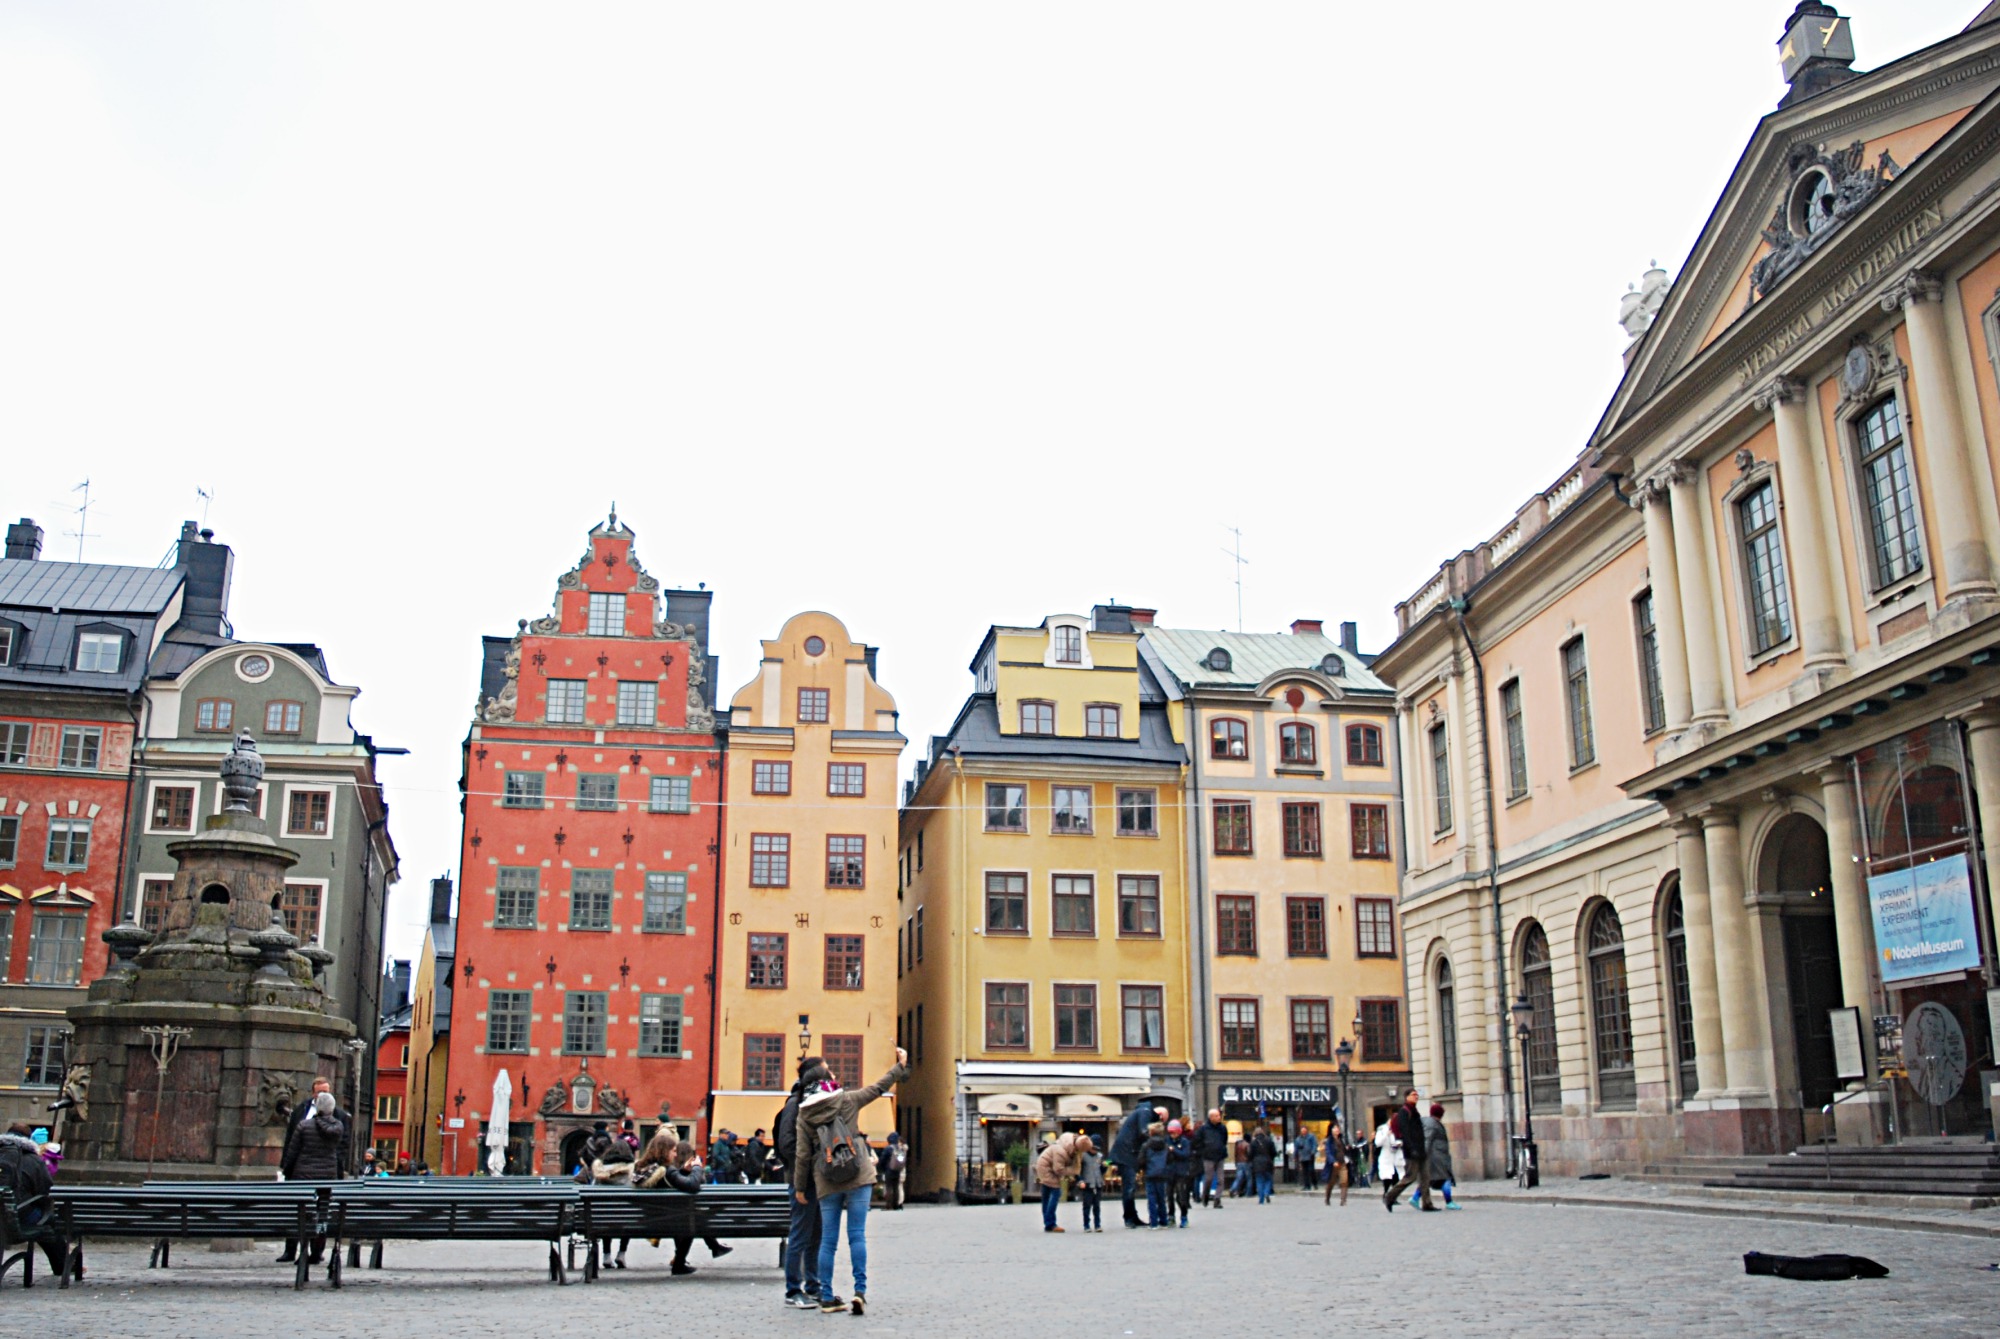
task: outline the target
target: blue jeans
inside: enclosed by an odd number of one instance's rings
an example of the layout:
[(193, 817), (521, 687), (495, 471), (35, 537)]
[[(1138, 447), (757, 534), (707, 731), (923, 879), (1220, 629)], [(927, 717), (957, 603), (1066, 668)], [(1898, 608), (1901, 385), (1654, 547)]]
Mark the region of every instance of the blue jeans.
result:
[(834, 1294), (833, 1276), (842, 1212), (846, 1214), (849, 1252), (854, 1295), (865, 1295), (867, 1287), (866, 1217), (874, 1188), (870, 1184), (819, 1198), (820, 1242), (817, 1265), (823, 1297)]
[(1269, 1172), (1256, 1173), (1254, 1177), (1258, 1202), (1261, 1204), (1268, 1203), (1272, 1195), (1273, 1181), (1273, 1174)]
[(1146, 1184), (1148, 1203), (1148, 1226), (1171, 1226), (1171, 1209), (1168, 1180), (1165, 1176), (1155, 1177), (1148, 1175)]
[(1053, 1230), (1057, 1225), (1057, 1211), (1062, 1195), (1061, 1187), (1041, 1186), (1040, 1191), (1044, 1230)]
[(814, 1184), (809, 1181), (803, 1188), (808, 1202), (800, 1204), (794, 1196), (790, 1206), (789, 1232), (784, 1255), (785, 1289), (788, 1296), (803, 1293), (809, 1296), (818, 1296), (821, 1286), (821, 1275), (818, 1268), (821, 1241), (820, 1216)]

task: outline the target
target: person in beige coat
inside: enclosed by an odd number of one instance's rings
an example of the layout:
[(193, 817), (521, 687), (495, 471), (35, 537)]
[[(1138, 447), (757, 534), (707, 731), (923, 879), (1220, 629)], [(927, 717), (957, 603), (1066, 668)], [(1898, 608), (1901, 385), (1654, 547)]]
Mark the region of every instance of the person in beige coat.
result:
[[(822, 1058), (812, 1056), (800, 1071), (806, 1093), (800, 1105), (793, 1185), (801, 1187), (809, 1176), (817, 1190), (821, 1224), (818, 1276), (821, 1283), (821, 1312), (832, 1313), (848, 1308), (833, 1289), (833, 1273), (842, 1215), (846, 1215), (853, 1288), (852, 1312), (864, 1315), (866, 1303), (866, 1217), (876, 1178), (876, 1163), (873, 1151), (858, 1131), (858, 1113), (909, 1075), (906, 1051), (898, 1046), (894, 1067), (876, 1083), (854, 1091), (844, 1090)], [(851, 1136), (838, 1151), (833, 1146), (837, 1129)], [(794, 1193), (800, 1203), (806, 1202), (803, 1190)]]
[(1034, 1172), (1041, 1191), (1044, 1226), (1044, 1232), (1064, 1232), (1055, 1220), (1064, 1182), (1079, 1173), (1083, 1154), (1094, 1151), (1094, 1141), (1087, 1135), (1073, 1132), (1060, 1135), (1045, 1147), (1034, 1163)]

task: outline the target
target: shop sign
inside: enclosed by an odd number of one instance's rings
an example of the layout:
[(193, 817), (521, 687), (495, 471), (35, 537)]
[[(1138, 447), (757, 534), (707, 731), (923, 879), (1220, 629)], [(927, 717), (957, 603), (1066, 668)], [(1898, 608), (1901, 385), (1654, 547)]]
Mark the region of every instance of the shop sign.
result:
[(1299, 1105), (1305, 1104), (1330, 1105), (1334, 1103), (1334, 1089), (1330, 1086), (1307, 1085), (1301, 1086), (1274, 1086), (1224, 1085), (1220, 1091), (1220, 1100), (1225, 1104), (1244, 1104)]
[(1959, 854), (1902, 870), (1868, 877), (1869, 898), (1876, 942), (1882, 958), (1882, 977), (1885, 983), (1978, 968), (1980, 957), (1969, 871), (1965, 855)]

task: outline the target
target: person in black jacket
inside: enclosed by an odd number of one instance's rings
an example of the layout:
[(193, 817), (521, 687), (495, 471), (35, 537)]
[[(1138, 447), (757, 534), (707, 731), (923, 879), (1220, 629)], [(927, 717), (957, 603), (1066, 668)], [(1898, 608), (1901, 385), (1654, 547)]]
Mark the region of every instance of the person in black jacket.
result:
[[(15, 1122), (0, 1137), (0, 1184), (12, 1189), (23, 1228), (33, 1229), (46, 1222), (53, 1212), (47, 1197), (52, 1190), (53, 1178), (37, 1144), (32, 1137), (33, 1127), (25, 1122)], [(60, 1275), (66, 1254), (63, 1238), (53, 1232), (40, 1243), (51, 1272)], [(83, 1277), (79, 1266), (77, 1278)]]
[[(322, 1093), (331, 1096), (332, 1086), (328, 1078), (319, 1077), (312, 1079), (309, 1097), (290, 1108), (288, 1115), (287, 1141), (281, 1157), (290, 1159), (293, 1138), (300, 1128), (315, 1119), (316, 1113), (315, 1101)], [(348, 1115), (336, 1107), (334, 1115), (347, 1123), (347, 1133), (343, 1138), (339, 1156), (339, 1166), (346, 1167), (351, 1147), (352, 1120)], [(288, 1263), (295, 1261), (298, 1244), (296, 1240), (288, 1239), (277, 1262)], [(281, 1160), (281, 1169), (286, 1179), (306, 1179), (294, 1175)]]
[(1199, 1160), (1201, 1202), (1219, 1208), (1224, 1206), (1220, 1183), (1222, 1166), (1229, 1156), (1229, 1139), (1227, 1127), (1218, 1108), (1208, 1111), (1206, 1122), (1197, 1129), (1194, 1140)]
[[(342, 1178), (349, 1131), (352, 1125), (351, 1115), (337, 1108), (331, 1090), (318, 1091), (308, 1104), (310, 1114), (292, 1126), (280, 1163), (280, 1172), (286, 1181), (330, 1181)], [(310, 1263), (319, 1264), (324, 1254), (325, 1236), (312, 1238)]]
[(1422, 1211), (1438, 1211), (1432, 1200), (1425, 1136), (1422, 1115), (1417, 1106), (1418, 1094), (1414, 1088), (1405, 1094), (1404, 1104), (1391, 1119), (1392, 1132), (1401, 1143), (1406, 1163), (1404, 1176), (1385, 1191), (1385, 1208), (1391, 1212), (1402, 1191), (1413, 1185), (1419, 1186)]
[(1123, 1120), (1109, 1150), (1108, 1160), (1120, 1170), (1122, 1205), (1125, 1225), (1129, 1230), (1143, 1226), (1136, 1209), (1135, 1199), (1142, 1148), (1147, 1138), (1147, 1127), (1155, 1121), (1163, 1122), (1169, 1117), (1166, 1107), (1152, 1107), (1142, 1104), (1135, 1107)]
[[(790, 1199), (790, 1221), (784, 1256), (785, 1280), (784, 1305), (798, 1309), (818, 1310), (821, 1293), (821, 1280), (816, 1276), (821, 1232), (815, 1180), (809, 1176)], [(797, 1148), (799, 1108), (807, 1089), (802, 1077), (795, 1084), (774, 1125), (774, 1144), (785, 1182), (793, 1183)], [(803, 1193), (804, 1203), (797, 1197)]]
[[(643, 1189), (669, 1189), (693, 1195), (702, 1191), (703, 1179), (694, 1161), (697, 1150), (693, 1144), (680, 1144), (671, 1128), (663, 1125), (654, 1135), (634, 1165), (633, 1181)], [(687, 1259), (695, 1238), (691, 1234), (675, 1236), (671, 1273), (678, 1276), (697, 1272)], [(708, 1245), (712, 1254), (717, 1254), (717, 1244), (711, 1240)]]

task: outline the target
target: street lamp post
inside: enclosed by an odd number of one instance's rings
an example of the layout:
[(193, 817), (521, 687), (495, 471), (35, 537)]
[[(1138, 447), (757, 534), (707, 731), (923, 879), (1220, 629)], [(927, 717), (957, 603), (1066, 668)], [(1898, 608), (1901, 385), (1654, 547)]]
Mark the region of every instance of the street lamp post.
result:
[[(1349, 1103), (1349, 1077), (1354, 1048), (1351, 1039), (1344, 1037), (1335, 1050), (1341, 1087), (1341, 1105), (1343, 1136), (1350, 1145), (1355, 1140), (1351, 1123), (1352, 1119)], [(1347, 1153), (1346, 1147), (1337, 1150), (1341, 1161), (1345, 1165)]]
[(1511, 1009), (1520, 1043), (1524, 1126), (1518, 1169), (1522, 1188), (1532, 1188), (1539, 1184), (1539, 1172), (1536, 1163), (1532, 1123), (1529, 1053), (1535, 1014), (1534, 1006), (1523, 992), (1516, 1000)]
[(798, 1042), (800, 1059), (803, 1060), (809, 1051), (812, 1035), (809, 1023), (809, 1014), (801, 1013), (798, 1017), (799, 1027)]

